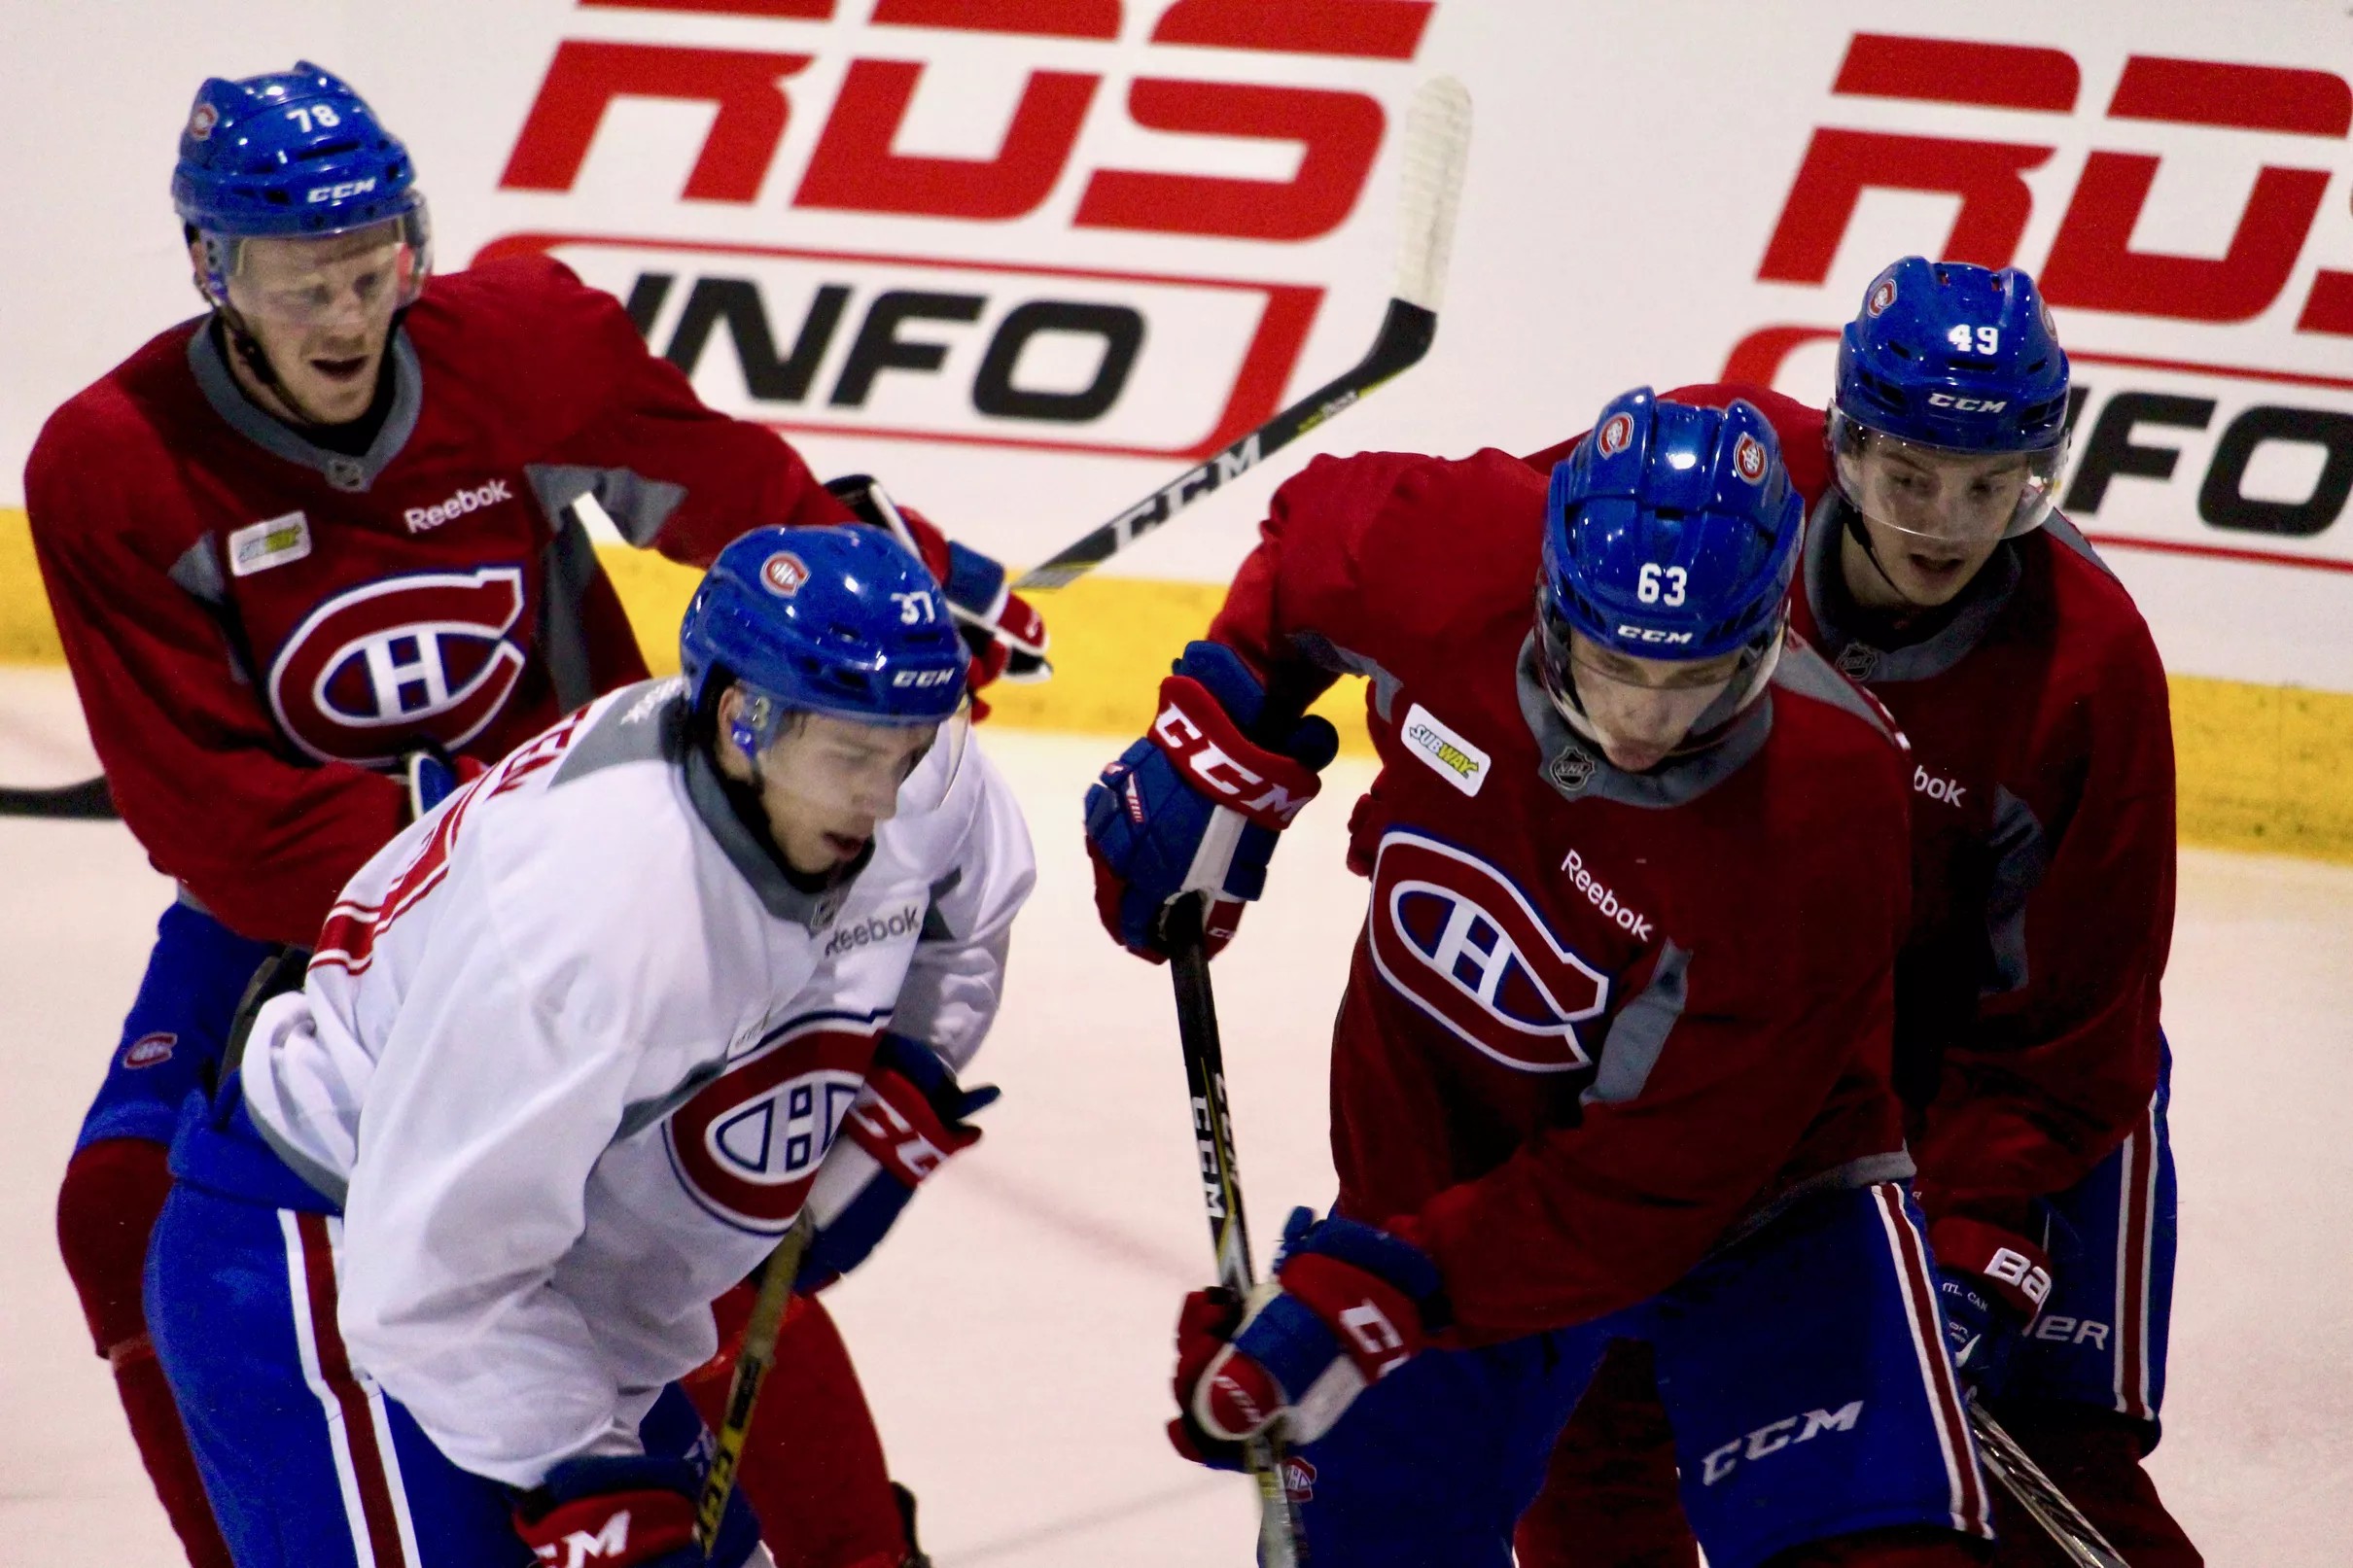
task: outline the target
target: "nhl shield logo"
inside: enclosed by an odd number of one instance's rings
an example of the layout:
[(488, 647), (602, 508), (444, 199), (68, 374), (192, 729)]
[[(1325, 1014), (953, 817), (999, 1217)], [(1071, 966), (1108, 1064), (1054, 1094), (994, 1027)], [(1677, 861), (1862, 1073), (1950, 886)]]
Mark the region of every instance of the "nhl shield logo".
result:
[(1582, 791), (1595, 776), (1598, 766), (1597, 759), (1579, 747), (1570, 745), (1551, 762), (1546, 771), (1547, 778), (1563, 793), (1573, 795)]
[(1610, 986), (1606, 976), (1563, 945), (1525, 894), (1502, 871), (1473, 854), (1410, 830), (1396, 829), (1384, 837), (1376, 862), (1368, 944), (1375, 965), (1392, 989), (1455, 1036), (1504, 1066), (1530, 1073), (1563, 1072), (1592, 1065), (1575, 1026), (1601, 1015)]
[(1880, 651), (1867, 644), (1858, 641), (1850, 643), (1838, 653), (1836, 667), (1851, 680), (1867, 681), (1874, 676), (1882, 656)]

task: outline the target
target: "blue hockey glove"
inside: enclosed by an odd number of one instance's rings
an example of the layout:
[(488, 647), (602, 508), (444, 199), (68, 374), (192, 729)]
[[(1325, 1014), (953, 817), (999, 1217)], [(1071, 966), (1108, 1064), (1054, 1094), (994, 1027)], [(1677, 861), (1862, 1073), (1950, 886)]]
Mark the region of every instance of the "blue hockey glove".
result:
[(1956, 1371), (1973, 1389), (1990, 1398), (2001, 1393), (2017, 1342), (2042, 1310), (2054, 1284), (2049, 1260), (2036, 1244), (1999, 1226), (1965, 1217), (1946, 1217), (1931, 1226), (1931, 1246), (1938, 1267), (1939, 1290), (1948, 1342)]
[(1127, 949), (1157, 963), (1167, 956), (1157, 931), (1168, 903), (1195, 891), (1212, 895), (1204, 923), (1208, 951), (1213, 956), (1232, 936), (1243, 903), (1259, 897), (1278, 834), (1320, 788), (1317, 775), (1335, 756), (1339, 738), (1329, 722), (1314, 715), (1299, 720), (1271, 751), (1246, 737), (1267, 701), (1264, 688), (1234, 649), (1199, 640), (1189, 645), (1159, 690), (1160, 710), (1150, 731), (1104, 770), (1085, 797), (1085, 821), (1099, 915), (1107, 931)]
[(555, 1465), (541, 1486), (521, 1495), (514, 1507), (512, 1523), (540, 1562), (559, 1565), (592, 1562), (603, 1568), (702, 1568), (704, 1557), (694, 1538), (696, 1503), (702, 1481), (701, 1468), (685, 1458), (582, 1457)]
[(1405, 1365), (1449, 1319), (1437, 1266), (1418, 1245), (1390, 1232), (1336, 1216), (1318, 1221), (1305, 1206), (1291, 1212), (1276, 1270), (1276, 1288), (1262, 1293), (1234, 1324), (1230, 1294), (1193, 1292), (1180, 1315), (1178, 1398), (1182, 1414), (1171, 1434), (1180, 1449), (1214, 1465), (1224, 1447), (1255, 1436), (1281, 1417), (1287, 1440), (1307, 1444), (1329, 1432), (1362, 1389)]
[(951, 1156), (976, 1143), (982, 1134), (966, 1119), (1000, 1098), (996, 1086), (960, 1087), (952, 1068), (928, 1044), (887, 1033), (880, 1041), (862, 1092), (848, 1115), (842, 1137), (828, 1154), (808, 1198), (816, 1227), (795, 1280), (795, 1290), (805, 1294), (824, 1288), (863, 1262), (896, 1221), (920, 1184)]

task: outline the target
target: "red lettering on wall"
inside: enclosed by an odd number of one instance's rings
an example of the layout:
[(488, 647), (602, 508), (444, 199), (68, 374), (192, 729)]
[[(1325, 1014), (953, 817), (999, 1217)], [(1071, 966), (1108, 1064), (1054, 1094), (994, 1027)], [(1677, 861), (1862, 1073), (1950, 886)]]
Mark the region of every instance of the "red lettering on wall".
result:
[(1121, 0), (880, 0), (872, 18), (874, 24), (915, 26), (970, 31), (1005, 32), (1037, 36), (1118, 39), (1121, 23)]
[(2129, 241), (2160, 161), (2156, 157), (2096, 151), (2090, 155), (2039, 279), (2050, 303), (2194, 321), (2230, 322), (2250, 320), (2269, 306), (2284, 289), (2331, 179), (2327, 171), (2263, 167), (2226, 256), (2219, 260), (2133, 251)]
[(583, 9), (624, 9), (781, 17), (826, 19), (833, 15), (834, 0), (579, 0)]
[(1960, 195), (1961, 207), (1946, 244), (1931, 254), (1997, 268), (2011, 261), (2031, 211), (2032, 195), (2021, 174), (2046, 162), (2054, 147), (1903, 135), (1824, 127), (1815, 131), (1759, 268), (1760, 279), (1819, 285), (1826, 281), (1863, 191), (1876, 188), (1929, 192)]
[(2353, 90), (2335, 74), (2319, 71), (2134, 55), (2128, 59), (2108, 110), (2110, 117), (2295, 133), (2340, 138), (2353, 129)]
[(2298, 331), (2353, 336), (2353, 273), (2323, 269), (2316, 276), (2304, 308), (2298, 322)]
[(810, 55), (605, 42), (567, 41), (559, 46), (501, 177), (502, 188), (568, 192), (578, 177), (608, 106), (617, 97), (649, 97), (716, 103), (718, 111), (683, 193), (689, 199), (753, 202), (786, 127), (790, 105), (780, 82), (809, 65)]
[(1853, 36), (1833, 89), (1837, 93), (2062, 113), (2073, 110), (2080, 87), (2080, 70), (2071, 55), (2055, 49), (1860, 33)]
[(996, 157), (974, 159), (897, 154), (893, 145), (925, 66), (920, 63), (862, 59), (853, 62), (794, 199), (797, 206), (852, 211), (902, 213), (972, 220), (1006, 220), (1033, 212), (1050, 194), (1071, 154), (1099, 79), (1094, 75), (1033, 71)]
[(1296, 242), (1328, 233), (1346, 220), (1365, 186), (1384, 135), (1385, 118), (1379, 101), (1362, 93), (1297, 87), (1141, 79), (1131, 86), (1128, 108), (1136, 122), (1150, 129), (1303, 143), (1304, 153), (1295, 175), (1286, 182), (1112, 169), (1100, 170), (1091, 178), (1075, 216), (1078, 226), (1217, 235)]
[(1436, 0), (1176, 0), (1161, 17), (1151, 35), (1151, 42), (1221, 48), (1377, 58), (1411, 59), (1416, 54)]

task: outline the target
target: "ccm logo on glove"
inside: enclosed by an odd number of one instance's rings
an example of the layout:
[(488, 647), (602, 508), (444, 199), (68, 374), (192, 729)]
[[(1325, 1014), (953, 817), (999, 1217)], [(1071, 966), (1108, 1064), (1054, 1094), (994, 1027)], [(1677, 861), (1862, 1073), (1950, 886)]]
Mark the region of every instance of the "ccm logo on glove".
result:
[(1157, 747), (1193, 779), (1204, 791), (1221, 799), (1251, 820), (1270, 829), (1283, 829), (1317, 792), (1320, 782), (1308, 770), (1291, 763), (1282, 770), (1287, 777), (1279, 781), (1241, 763), (1234, 753), (1247, 748), (1273, 762), (1289, 763), (1245, 743), (1229, 717), (1200, 683), (1184, 677), (1172, 677), (1163, 683), (1164, 706), (1151, 731)]

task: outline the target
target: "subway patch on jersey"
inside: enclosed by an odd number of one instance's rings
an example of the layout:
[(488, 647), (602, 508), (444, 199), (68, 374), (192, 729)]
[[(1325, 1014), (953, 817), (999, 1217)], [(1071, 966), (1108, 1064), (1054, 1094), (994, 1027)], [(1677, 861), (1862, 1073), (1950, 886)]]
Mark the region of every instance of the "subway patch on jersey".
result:
[(1490, 755), (1417, 703), (1411, 706), (1399, 733), (1408, 746), (1448, 784), (1467, 796), (1475, 796), (1484, 784), (1492, 765)]
[(233, 530), (228, 538), (230, 575), (244, 577), (272, 567), (303, 559), (310, 554), (311, 541), (306, 513), (299, 510)]
[(1463, 850), (1410, 830), (1393, 829), (1382, 840), (1374, 871), (1369, 948), (1378, 971), (1394, 990), (1463, 1042), (1504, 1065), (1527, 1072), (1560, 1072), (1588, 1067), (1594, 1060), (1577, 1036), (1576, 1025), (1600, 1016), (1609, 995), (1609, 978), (1564, 945), (1517, 886), (1498, 868)]

